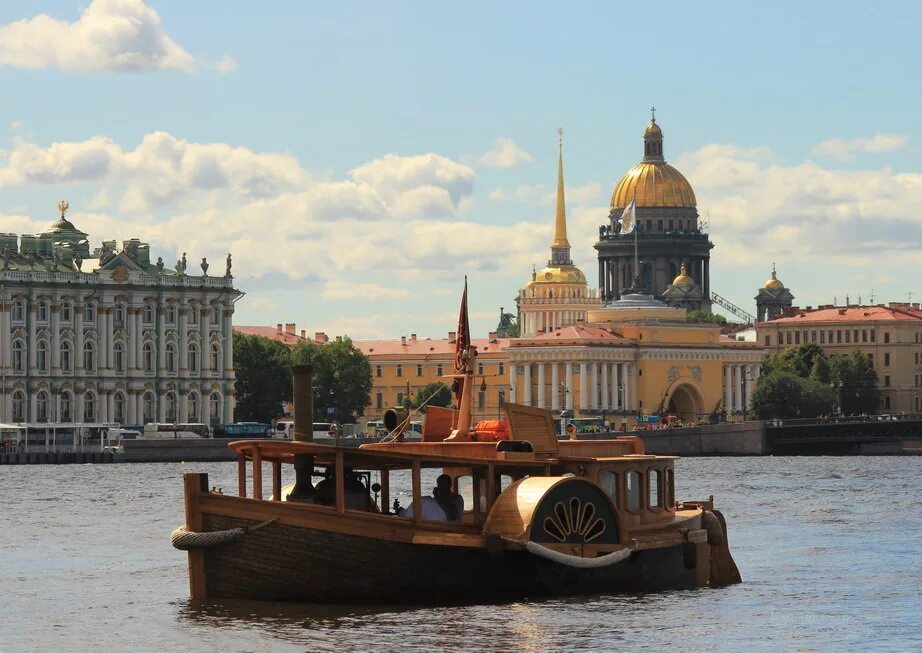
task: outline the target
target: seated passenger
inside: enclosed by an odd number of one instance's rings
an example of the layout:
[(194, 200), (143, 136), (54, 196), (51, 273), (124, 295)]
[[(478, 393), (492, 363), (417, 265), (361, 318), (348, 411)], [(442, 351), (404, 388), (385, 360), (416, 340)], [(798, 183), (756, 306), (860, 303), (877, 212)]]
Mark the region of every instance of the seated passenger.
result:
[(441, 474), (437, 479), (437, 484), (433, 491), (433, 496), (444, 512), (448, 521), (456, 521), (461, 519), (464, 509), (464, 504), (463, 497), (452, 489), (452, 481), (450, 476), (446, 474)]
[[(421, 519), (429, 521), (448, 521), (445, 512), (437, 500), (431, 497), (421, 497), (421, 503), (422, 507), (421, 512)], [(414, 510), (415, 506), (412, 502), (408, 507), (400, 512), (401, 517), (412, 519), (415, 513)]]

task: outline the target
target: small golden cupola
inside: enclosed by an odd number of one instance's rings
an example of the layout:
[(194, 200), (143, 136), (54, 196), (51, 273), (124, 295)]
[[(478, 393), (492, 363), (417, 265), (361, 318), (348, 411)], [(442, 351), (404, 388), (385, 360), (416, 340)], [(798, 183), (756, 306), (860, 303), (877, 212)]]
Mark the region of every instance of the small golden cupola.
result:
[(677, 286), (691, 286), (695, 285), (695, 281), (687, 274), (685, 263), (683, 262), (680, 269), (680, 273), (673, 281), (672, 285)]
[(771, 275), (770, 279), (767, 280), (762, 288), (776, 290), (784, 289), (784, 285), (777, 277), (776, 271), (775, 264), (773, 263)]

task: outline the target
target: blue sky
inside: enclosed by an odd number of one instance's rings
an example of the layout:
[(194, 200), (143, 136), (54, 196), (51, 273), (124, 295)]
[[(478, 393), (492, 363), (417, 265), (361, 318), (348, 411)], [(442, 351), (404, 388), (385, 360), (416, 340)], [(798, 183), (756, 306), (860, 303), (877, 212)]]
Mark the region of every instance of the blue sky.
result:
[(70, 200), (73, 220), (95, 239), (143, 236), (169, 264), (183, 253), (216, 261), (233, 250), (239, 287), (247, 293), (235, 319), (239, 324), (298, 322), (298, 328), (367, 336), (442, 335), (452, 328), (463, 273), (470, 276), (474, 331), (492, 329), (500, 305), (510, 309), (517, 289), (547, 257), (553, 213), (557, 126), (564, 126), (570, 236), (574, 259), (592, 281), (597, 275), (592, 246), (615, 183), (641, 156), (641, 135), (653, 103), (665, 132), (665, 154), (692, 182), (713, 238), (712, 288), (748, 309), (773, 262), (801, 305), (845, 299), (906, 300), (920, 259), (922, 179), (917, 121), (919, 56), (915, 31), (921, 12), (913, 3), (475, 3), (272, 3), (97, 0), (88, 3), (42, 2), (42, 18), (33, 2), (5, 1), (0, 14), (0, 231), (37, 231), (53, 219), (58, 198)]

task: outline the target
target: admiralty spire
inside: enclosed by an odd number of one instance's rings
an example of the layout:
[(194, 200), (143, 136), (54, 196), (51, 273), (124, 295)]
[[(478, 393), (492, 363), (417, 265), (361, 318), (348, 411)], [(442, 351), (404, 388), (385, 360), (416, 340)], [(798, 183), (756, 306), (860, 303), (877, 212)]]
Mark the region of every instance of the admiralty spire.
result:
[(562, 129), (559, 129), (557, 189), (553, 239), (551, 243), (551, 255), (546, 267), (539, 271), (533, 269), (531, 279), (520, 292), (516, 300), (518, 309), (518, 322), (521, 336), (528, 337), (565, 325), (585, 321), (586, 311), (599, 306), (600, 302), (597, 292), (590, 290), (584, 273), (573, 264), (567, 232), (562, 143)]

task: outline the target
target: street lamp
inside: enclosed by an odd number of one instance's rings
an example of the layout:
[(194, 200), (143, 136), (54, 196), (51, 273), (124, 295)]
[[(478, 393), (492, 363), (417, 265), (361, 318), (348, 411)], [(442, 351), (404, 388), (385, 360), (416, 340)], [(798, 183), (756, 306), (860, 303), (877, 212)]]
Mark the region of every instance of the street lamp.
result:
[(558, 388), (561, 399), (562, 405), (562, 412), (568, 409), (567, 394), (569, 393), (569, 389), (565, 381), (559, 381)]

